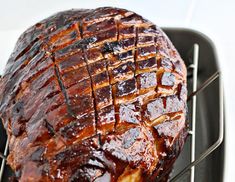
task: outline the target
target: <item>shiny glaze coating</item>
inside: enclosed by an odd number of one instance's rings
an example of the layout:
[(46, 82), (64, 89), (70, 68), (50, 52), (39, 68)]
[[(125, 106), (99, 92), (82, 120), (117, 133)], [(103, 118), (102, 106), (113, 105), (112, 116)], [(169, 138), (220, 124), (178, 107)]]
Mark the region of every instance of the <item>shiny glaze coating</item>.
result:
[(16, 178), (20, 181), (122, 181), (153, 181), (165, 171), (171, 168), (182, 148), (187, 134), (186, 119), (186, 99), (187, 95), (186, 82), (186, 69), (184, 63), (176, 50), (165, 34), (157, 27), (149, 21), (134, 13), (125, 9), (107, 8), (72, 10), (58, 13), (34, 25), (21, 35), (8, 62), (3, 76), (0, 82), (0, 115), (10, 140), (10, 153), (8, 159), (8, 163), (15, 172)]

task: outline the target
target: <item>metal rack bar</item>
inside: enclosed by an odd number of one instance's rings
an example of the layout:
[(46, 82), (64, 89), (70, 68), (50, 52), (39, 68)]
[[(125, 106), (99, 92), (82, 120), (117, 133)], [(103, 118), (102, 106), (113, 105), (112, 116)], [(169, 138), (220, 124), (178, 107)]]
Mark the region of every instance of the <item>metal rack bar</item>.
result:
[(5, 159), (7, 158), (1, 153), (0, 154), (0, 158)]
[(216, 72), (211, 76), (199, 87), (197, 89), (195, 92), (193, 92), (189, 95), (187, 100), (189, 100), (198, 93), (203, 90), (208, 86), (219, 77), (220, 73), (218, 70), (217, 72)]
[(3, 159), (2, 157), (2, 162), (0, 172), (0, 181), (2, 181), (4, 170), (6, 162), (6, 157), (4, 156), (7, 156), (8, 151), (9, 139), (9, 137), (6, 142), (6, 143), (3, 156), (5, 157)]
[[(196, 94), (192, 99), (192, 118), (191, 123), (192, 121), (191, 134), (191, 146), (190, 151), (191, 157), (190, 155), (190, 160), (192, 163), (195, 159), (195, 154), (196, 132)], [(193, 49), (193, 92), (195, 92), (197, 91), (198, 67), (199, 48), (199, 46), (198, 44), (194, 44)], [(189, 170), (191, 170), (190, 175), (190, 181), (193, 182), (194, 182), (195, 176), (195, 168), (194, 166)]]

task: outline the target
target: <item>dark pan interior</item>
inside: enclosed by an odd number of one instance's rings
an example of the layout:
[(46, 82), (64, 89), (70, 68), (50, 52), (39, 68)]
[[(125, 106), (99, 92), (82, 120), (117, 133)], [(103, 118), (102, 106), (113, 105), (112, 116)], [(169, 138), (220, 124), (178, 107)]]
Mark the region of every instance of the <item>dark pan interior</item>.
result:
[[(171, 40), (185, 61), (188, 66), (190, 63), (190, 50), (193, 46), (194, 42), (195, 43), (199, 44), (200, 48), (199, 52), (199, 65), (198, 86), (202, 83), (210, 76), (219, 69), (217, 62), (218, 61), (216, 55), (214, 47), (210, 40), (206, 37), (200, 33), (190, 30), (186, 29), (164, 28), (164, 30)], [(198, 96), (197, 103), (197, 114), (196, 137), (196, 157), (216, 141), (218, 134), (219, 128), (219, 85), (217, 80), (205, 90), (201, 92)], [(224, 142), (220, 147), (196, 167), (196, 182), (223, 182), (224, 154)], [(184, 149), (180, 155), (175, 165), (174, 170), (172, 176), (176, 174), (188, 164), (190, 159), (190, 136), (185, 145)], [(0, 127), (0, 149), (3, 153), (6, 138), (6, 134), (1, 124)], [(11, 173), (10, 169), (7, 165), (4, 171), (3, 182), (7, 181)], [(188, 80), (188, 85), (189, 93), (191, 93), (192, 84), (192, 80), (190, 77)], [(189, 181), (189, 172), (179, 180), (180, 181)], [(189, 105), (189, 117), (190, 119), (190, 111), (190, 102)]]

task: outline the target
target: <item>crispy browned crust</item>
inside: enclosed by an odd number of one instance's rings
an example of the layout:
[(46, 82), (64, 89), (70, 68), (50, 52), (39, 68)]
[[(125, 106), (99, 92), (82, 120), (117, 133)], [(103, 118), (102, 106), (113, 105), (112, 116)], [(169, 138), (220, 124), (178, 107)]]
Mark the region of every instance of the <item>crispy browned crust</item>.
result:
[(108, 7), (88, 10), (71, 10), (58, 13), (34, 25), (21, 35), (7, 64), (4, 75), (0, 82), (0, 111), (3, 122), (10, 140), (10, 153), (7, 161), (16, 173), (16, 177), (21, 181), (102, 181), (106, 180), (113, 181), (153, 181), (161, 174), (170, 168), (180, 152), (187, 134), (185, 118), (186, 118), (186, 69), (184, 63), (176, 50), (165, 34), (151, 22), (132, 12), (122, 9)]

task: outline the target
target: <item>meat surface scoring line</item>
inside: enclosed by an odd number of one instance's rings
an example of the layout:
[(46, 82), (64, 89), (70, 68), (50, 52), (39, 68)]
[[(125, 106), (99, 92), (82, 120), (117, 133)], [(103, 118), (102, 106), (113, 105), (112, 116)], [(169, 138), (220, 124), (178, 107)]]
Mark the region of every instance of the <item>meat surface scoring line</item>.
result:
[[(13, 169), (20, 169), (21, 173), (17, 178), (25, 179), (28, 175), (27, 171), (32, 165), (32, 176), (42, 172), (41, 178), (49, 180), (50, 176), (57, 178), (59, 169), (59, 177), (69, 180), (84, 179), (97, 179), (107, 173), (114, 180), (125, 180), (128, 175), (144, 176), (151, 181), (158, 175), (162, 173), (160, 168), (169, 168), (175, 160), (183, 145), (185, 128), (186, 88), (186, 72), (184, 64), (173, 46), (159, 28), (135, 13), (120, 9), (110, 8), (100, 8), (95, 10), (75, 10), (59, 13), (37, 24), (20, 37), (14, 52), (9, 60), (5, 73), (0, 82), (0, 97), (1, 101), (0, 110), (4, 122), (9, 124), (5, 126), (11, 139), (9, 161)], [(68, 162), (64, 161), (67, 154), (72, 154), (68, 158)], [(77, 168), (74, 162), (82, 160)], [(7, 78), (17, 78), (8, 83)], [(168, 152), (168, 158), (164, 156), (164, 152)], [(79, 157), (79, 151), (85, 154)], [(29, 153), (24, 157), (24, 151)], [(13, 95), (6, 95), (9, 91)], [(28, 72), (32, 67), (33, 72)], [(35, 51), (29, 53), (31, 49)], [(32, 83), (42, 83), (37, 85)], [(71, 168), (67, 171), (63, 169)], [(49, 170), (46, 165), (50, 166)]]

